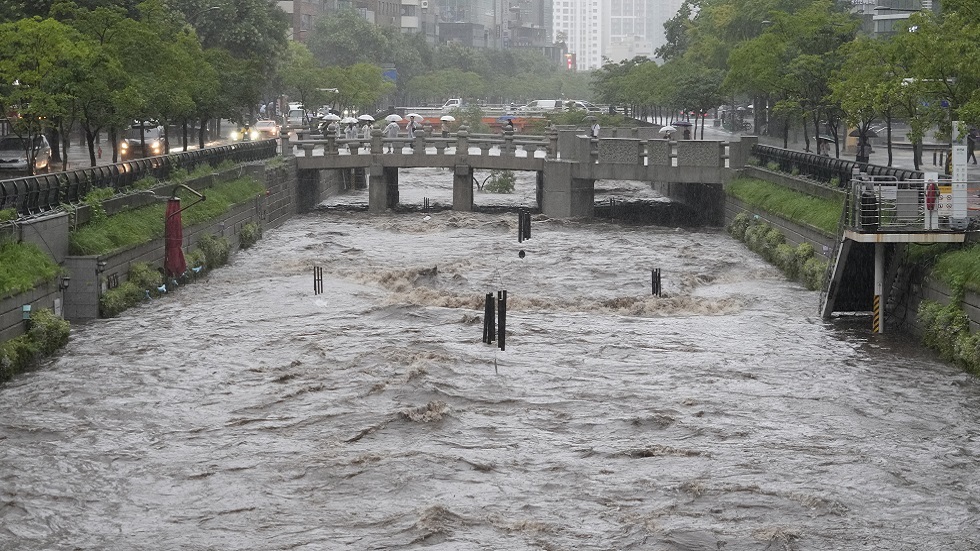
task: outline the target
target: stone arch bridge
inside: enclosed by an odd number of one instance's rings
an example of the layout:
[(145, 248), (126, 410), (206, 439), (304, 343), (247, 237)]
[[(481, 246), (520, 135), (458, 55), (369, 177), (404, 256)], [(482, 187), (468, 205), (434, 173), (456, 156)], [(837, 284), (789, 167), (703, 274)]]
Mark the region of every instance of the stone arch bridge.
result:
[(332, 136), (302, 135), (295, 143), (284, 140), (282, 152), (296, 147), (300, 186), (305, 197), (318, 197), (322, 171), (355, 169), (364, 171), (369, 193), (369, 211), (380, 212), (398, 205), (398, 170), (404, 168), (437, 167), (451, 169), (454, 177), (453, 210), (470, 211), (474, 206), (473, 171), (478, 170), (536, 171), (538, 208), (547, 216), (558, 218), (593, 216), (596, 180), (607, 179), (646, 181), (670, 198), (693, 207), (704, 214), (703, 224), (722, 223), (722, 186), (731, 180), (745, 164), (757, 140), (752, 136), (736, 141), (669, 140), (657, 138), (650, 128), (613, 129), (597, 140), (574, 130), (552, 131), (543, 136), (504, 134), (470, 134), (464, 127), (455, 135), (445, 138), (423, 133), (411, 140), (405, 137), (385, 138), (377, 128), (369, 139), (339, 139)]

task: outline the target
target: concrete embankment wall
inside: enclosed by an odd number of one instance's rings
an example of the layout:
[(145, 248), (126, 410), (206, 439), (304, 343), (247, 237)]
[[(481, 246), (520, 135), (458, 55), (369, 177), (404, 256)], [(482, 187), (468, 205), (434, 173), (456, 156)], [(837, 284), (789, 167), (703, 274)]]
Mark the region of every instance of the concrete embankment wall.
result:
[[(18, 224), (12, 231), (15, 240), (35, 243), (59, 263), (70, 278), (67, 290), (59, 287), (62, 278), (39, 286), (29, 292), (0, 298), (0, 343), (24, 333), (23, 311), (26, 304), (33, 310), (49, 308), (73, 322), (98, 317), (99, 298), (109, 287), (125, 281), (131, 264), (144, 262), (162, 267), (164, 257), (164, 239), (160, 239), (102, 256), (68, 256), (69, 232), (72, 224), (86, 220), (89, 214), (83, 206), (71, 215), (63, 211)], [(291, 157), (268, 169), (265, 162), (252, 163), (185, 183), (206, 195), (209, 185), (243, 176), (252, 176), (264, 183), (267, 192), (235, 206), (223, 215), (206, 223), (184, 228), (184, 250), (192, 250), (203, 236), (212, 235), (228, 238), (233, 250), (237, 250), (242, 226), (255, 222), (265, 230), (280, 226), (296, 214), (310, 210), (310, 201), (314, 204), (342, 191), (343, 183), (339, 173), (326, 171), (320, 174), (314, 186), (304, 189), (298, 180), (295, 159)], [(149, 192), (112, 199), (104, 204), (107, 214), (157, 201), (171, 193), (174, 184), (167, 184)]]
[[(837, 238), (819, 229), (754, 208), (731, 196), (726, 196), (724, 201), (725, 221), (726, 227), (740, 212), (747, 212), (764, 220), (777, 229), (785, 236), (788, 244), (796, 246), (806, 241), (813, 246), (816, 254), (829, 261)], [(953, 298), (953, 291), (937, 280), (920, 274), (910, 282), (911, 287), (900, 305), (893, 311), (886, 313), (886, 322), (889, 327), (896, 327), (920, 338), (925, 329), (917, 323), (918, 305), (924, 300), (934, 301), (947, 306)], [(774, 172), (757, 167), (747, 166), (742, 175), (769, 181), (816, 197), (830, 198), (840, 192), (826, 186), (788, 175)], [(980, 330), (980, 295), (967, 290), (961, 306), (970, 319), (971, 331)]]

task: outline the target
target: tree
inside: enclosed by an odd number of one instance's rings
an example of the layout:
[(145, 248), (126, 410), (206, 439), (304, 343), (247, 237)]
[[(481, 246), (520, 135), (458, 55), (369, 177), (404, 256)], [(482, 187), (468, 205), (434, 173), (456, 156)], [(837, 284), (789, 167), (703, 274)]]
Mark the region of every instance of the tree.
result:
[(78, 66), (78, 57), (74, 44), (77, 35), (73, 29), (53, 19), (30, 18), (0, 25), (0, 51), (6, 52), (0, 59), (0, 107), (8, 116), (12, 132), (23, 139), (29, 167), (32, 174), (40, 143), (36, 138), (52, 128), (52, 121), (68, 115), (64, 85), (69, 79), (66, 75)]
[(285, 63), (280, 72), (284, 90), (290, 97), (298, 99), (305, 106), (320, 105), (326, 101), (326, 88), (328, 88), (330, 76), (325, 70), (317, 66), (312, 54), (301, 42), (291, 42), (288, 47)]

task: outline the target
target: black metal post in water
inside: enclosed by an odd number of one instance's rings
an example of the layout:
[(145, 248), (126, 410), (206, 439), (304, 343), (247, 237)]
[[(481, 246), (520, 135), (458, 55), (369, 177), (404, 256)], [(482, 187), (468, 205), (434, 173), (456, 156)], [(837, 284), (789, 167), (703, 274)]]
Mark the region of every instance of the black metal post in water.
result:
[(322, 267), (318, 267), (314, 266), (314, 294), (317, 295), (323, 293), (323, 276)]
[(522, 242), (524, 238), (524, 221), (523, 211), (519, 211), (518, 216), (518, 243)]
[(652, 294), (656, 296), (660, 297), (662, 292), (661, 279), (661, 272), (659, 268), (655, 268), (657, 269), (652, 270), (651, 276), (652, 286)]
[(531, 220), (530, 211), (525, 209), (521, 211), (521, 215), (523, 219), (523, 239), (531, 239)]
[(506, 310), (507, 290), (498, 291), (498, 313), (499, 317), (498, 332), (498, 346), (501, 351), (505, 351)]
[(429, 198), (425, 197), (423, 201), (424, 201), (424, 206), (423, 204), (424, 212), (424, 213), (428, 214), (430, 210), (430, 203)]
[(496, 330), (494, 320), (495, 314), (493, 294), (488, 292), (485, 296), (485, 303), (484, 324), (483, 341), (484, 343), (491, 344), (494, 340)]

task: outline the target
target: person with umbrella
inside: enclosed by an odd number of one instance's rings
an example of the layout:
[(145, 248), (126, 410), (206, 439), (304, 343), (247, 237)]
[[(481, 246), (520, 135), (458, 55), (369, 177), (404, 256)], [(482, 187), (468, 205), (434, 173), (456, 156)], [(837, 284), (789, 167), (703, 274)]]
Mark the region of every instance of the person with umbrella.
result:
[[(397, 138), (400, 128), (397, 121), (403, 120), (396, 113), (385, 118), (389, 121), (384, 130), (385, 137), (389, 139), (393, 139)], [(395, 145), (394, 142), (390, 142), (385, 145), (386, 152), (393, 153)]]

